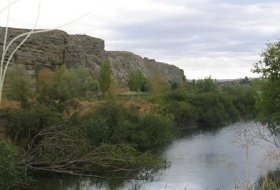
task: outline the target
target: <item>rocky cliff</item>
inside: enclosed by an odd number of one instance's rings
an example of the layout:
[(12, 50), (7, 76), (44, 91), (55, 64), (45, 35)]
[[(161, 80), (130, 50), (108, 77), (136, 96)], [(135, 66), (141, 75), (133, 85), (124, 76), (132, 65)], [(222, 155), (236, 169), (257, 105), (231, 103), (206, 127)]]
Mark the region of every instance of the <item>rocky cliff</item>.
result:
[[(70, 35), (63, 31), (57, 30), (45, 33), (33, 34), (21, 47), (15, 54), (13, 57), (12, 62), (16, 64), (25, 64), (30, 70), (34, 70), (35, 64), (45, 68), (54, 68), (64, 64), (69, 67), (76, 67), (81, 65), (90, 68), (93, 74), (97, 75), (101, 64), (106, 60), (110, 62), (114, 76), (119, 81), (125, 82), (127, 80), (128, 74), (131, 70), (139, 69), (148, 77), (155, 72), (159, 72), (170, 81), (177, 81), (183, 78), (184, 74), (183, 70), (169, 64), (157, 62), (155, 60), (144, 58), (129, 52), (111, 51), (105, 51), (105, 45), (103, 40), (85, 35)], [(21, 29), (9, 28), (8, 41), (19, 34), (30, 31), (29, 30)], [(2, 52), (4, 31), (4, 28), (0, 28), (0, 52)], [(13, 50), (20, 43), (23, 38), (22, 38), (14, 42), (10, 49)], [(9, 50), (8, 56), (11, 52)]]

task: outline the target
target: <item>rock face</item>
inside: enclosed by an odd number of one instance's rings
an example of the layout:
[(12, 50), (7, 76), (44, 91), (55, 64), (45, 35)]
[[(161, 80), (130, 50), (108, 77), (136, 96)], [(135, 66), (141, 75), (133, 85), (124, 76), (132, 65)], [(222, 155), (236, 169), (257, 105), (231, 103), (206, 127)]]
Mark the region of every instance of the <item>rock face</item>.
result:
[[(51, 69), (64, 64), (69, 67), (87, 66), (95, 76), (98, 74), (100, 65), (105, 61), (109, 59), (114, 77), (119, 81), (123, 82), (127, 81), (127, 78), (130, 71), (138, 69), (142, 71), (147, 77), (151, 76), (154, 72), (160, 72), (168, 81), (176, 81), (181, 80), (184, 76), (183, 70), (171, 65), (164, 63), (156, 62), (155, 60), (144, 58), (129, 52), (111, 51), (105, 51), (104, 40), (84, 35), (70, 35), (63, 31), (56, 30), (45, 33), (32, 34), (28, 39), (14, 55), (12, 59), (12, 63), (25, 65), (32, 71), (37, 64), (44, 68), (51, 68)], [(8, 42), (14, 37), (20, 34), (31, 31), (30, 30), (22, 29), (9, 28), (8, 35)], [(23, 37), (13, 43), (5, 58), (6, 59), (21, 41)], [(2, 53), (4, 33), (4, 28), (0, 28), (0, 51)]]

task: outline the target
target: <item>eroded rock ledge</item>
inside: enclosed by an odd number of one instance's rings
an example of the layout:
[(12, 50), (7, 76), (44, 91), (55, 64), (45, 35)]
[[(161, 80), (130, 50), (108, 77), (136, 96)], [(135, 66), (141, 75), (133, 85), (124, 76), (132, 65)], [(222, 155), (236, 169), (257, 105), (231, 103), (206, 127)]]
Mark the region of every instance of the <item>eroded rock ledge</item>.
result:
[[(155, 72), (159, 72), (170, 81), (176, 81), (181, 80), (184, 75), (183, 70), (175, 66), (164, 63), (158, 62), (152, 59), (147, 58), (143, 58), (130, 52), (120, 51), (105, 51), (105, 44), (104, 40), (86, 35), (70, 35), (63, 31), (59, 30), (48, 32), (31, 35), (31, 36), (14, 55), (12, 62), (18, 64), (24, 64), (32, 71), (36, 65), (46, 68), (54, 68), (64, 64), (69, 67), (76, 67), (80, 65), (90, 68), (93, 74), (97, 75), (99, 71), (99, 68), (103, 61), (108, 60), (111, 64), (113, 74), (118, 81), (124, 82), (127, 80), (128, 74), (131, 70), (139, 69), (148, 77)], [(26, 29), (9, 28), (9, 34), (8, 36), (9, 40), (19, 34), (30, 31)], [(4, 31), (4, 28), (0, 28), (0, 52), (2, 52)], [(13, 50), (22, 40), (21, 38), (14, 43), (10, 49)]]

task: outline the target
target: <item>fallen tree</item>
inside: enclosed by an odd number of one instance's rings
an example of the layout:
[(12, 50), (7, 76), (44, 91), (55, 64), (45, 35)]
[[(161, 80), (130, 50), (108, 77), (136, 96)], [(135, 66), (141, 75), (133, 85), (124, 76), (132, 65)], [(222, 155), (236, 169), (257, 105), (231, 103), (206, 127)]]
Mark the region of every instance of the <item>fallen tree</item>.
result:
[(53, 126), (44, 129), (34, 136), (34, 137), (28, 146), (29, 147), (26, 153), (26, 159), (23, 165), (30, 171), (37, 174), (44, 173), (49, 173), (79, 176), (89, 176), (106, 179), (111, 178), (148, 178), (150, 177), (161, 168), (167, 166), (166, 162), (158, 157), (148, 152), (138, 152), (134, 146), (127, 144), (120, 144), (116, 145), (108, 144), (103, 144), (97, 147), (92, 146), (84, 131), (81, 127), (71, 126)]

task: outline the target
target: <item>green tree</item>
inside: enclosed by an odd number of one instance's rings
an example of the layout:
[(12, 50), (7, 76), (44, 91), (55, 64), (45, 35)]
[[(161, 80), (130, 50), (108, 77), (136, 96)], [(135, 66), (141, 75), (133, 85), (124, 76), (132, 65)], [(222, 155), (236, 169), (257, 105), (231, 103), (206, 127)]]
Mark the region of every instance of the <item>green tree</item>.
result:
[(14, 65), (14, 66), (10, 68), (7, 74), (7, 82), (8, 86), (7, 91), (7, 96), (12, 99), (19, 101), (20, 101), (22, 107), (27, 107), (28, 105), (28, 100), (30, 97), (32, 93), (31, 88), (31, 80), (30, 76), (27, 71), (24, 65)]
[(110, 87), (112, 82), (112, 77), (110, 63), (106, 61), (106, 62), (103, 63), (100, 68), (99, 78), (99, 82), (100, 88), (103, 98), (104, 98)]
[(38, 78), (39, 84), (39, 92), (37, 98), (38, 101), (44, 104), (49, 106), (47, 107), (51, 107), (60, 112), (63, 112), (68, 103), (75, 97), (75, 88), (73, 84), (75, 80), (75, 75), (70, 70), (65, 68), (66, 67), (59, 67), (61, 68), (57, 68), (54, 72), (48, 70), (44, 70), (40, 71)]
[(96, 91), (97, 93), (98, 86), (97, 82), (94, 80), (88, 68), (84, 67), (77, 67), (79, 68), (71, 69), (70, 72), (73, 76), (73, 84), (72, 84), (74, 96), (77, 98), (88, 97), (92, 96)]
[(218, 86), (215, 80), (214, 80), (210, 77), (209, 77), (202, 80), (198, 80), (195, 84), (195, 90), (200, 93), (205, 92), (212, 92), (217, 91), (219, 87)]
[(164, 93), (169, 87), (168, 85), (169, 85), (167, 81), (163, 78), (159, 72), (157, 72), (153, 74), (149, 80), (150, 86), (150, 90), (152, 94), (154, 97), (158, 97)]
[[(259, 113), (259, 117), (260, 121), (266, 123), (270, 126), (275, 129), (280, 125), (280, 41), (277, 42), (269, 43), (265, 51), (261, 54), (262, 58), (259, 62), (255, 64), (253, 71), (262, 75), (264, 82), (262, 86), (261, 90), (258, 94), (257, 105)], [(278, 132), (280, 131), (279, 127), (278, 128)]]
[[(140, 90), (143, 89), (143, 88), (145, 84), (146, 80), (143, 74), (140, 70), (137, 70), (130, 72), (128, 78), (128, 86), (131, 92), (132, 91), (137, 91), (138, 94)], [(132, 93), (132, 97), (133, 99), (133, 95)]]

